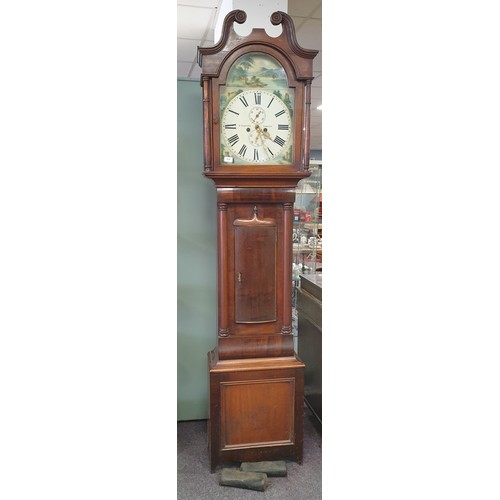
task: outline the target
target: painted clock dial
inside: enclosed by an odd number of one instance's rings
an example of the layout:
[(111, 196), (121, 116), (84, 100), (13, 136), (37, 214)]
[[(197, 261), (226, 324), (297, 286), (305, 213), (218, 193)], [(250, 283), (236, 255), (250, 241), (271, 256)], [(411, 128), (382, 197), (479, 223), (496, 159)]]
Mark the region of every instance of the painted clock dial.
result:
[(228, 73), (226, 85), (221, 87), (220, 102), (220, 139), (222, 164), (289, 165), (293, 162), (293, 120), (294, 90), (288, 86), (288, 81), (284, 70), (277, 60), (268, 54), (258, 53), (249, 53), (239, 58), (233, 65)]
[(234, 156), (249, 163), (263, 163), (267, 164), (278, 158), (282, 157), (291, 142), (292, 122), (287, 105), (275, 94), (266, 90), (255, 89), (240, 92), (230, 101), (225, 110), (221, 122), (222, 138), (228, 154), (223, 155), (231, 162)]

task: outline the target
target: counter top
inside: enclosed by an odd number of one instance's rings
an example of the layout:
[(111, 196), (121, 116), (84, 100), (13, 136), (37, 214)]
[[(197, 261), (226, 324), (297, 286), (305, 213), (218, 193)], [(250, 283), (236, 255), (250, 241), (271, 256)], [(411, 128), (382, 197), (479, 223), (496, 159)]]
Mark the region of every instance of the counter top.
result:
[(308, 292), (320, 300), (322, 299), (322, 273), (320, 272), (315, 273), (301, 274), (300, 277), (301, 285), (300, 283), (301, 288)]

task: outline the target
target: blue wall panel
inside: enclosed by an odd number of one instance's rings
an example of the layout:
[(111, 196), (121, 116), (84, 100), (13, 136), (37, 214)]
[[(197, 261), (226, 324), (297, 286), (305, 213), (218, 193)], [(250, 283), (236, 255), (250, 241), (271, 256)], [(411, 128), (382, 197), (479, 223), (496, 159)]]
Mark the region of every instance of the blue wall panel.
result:
[(198, 80), (178, 80), (177, 85), (177, 133), (178, 137), (177, 148), (177, 420), (205, 419), (208, 415), (208, 378), (207, 353), (216, 346), (216, 193), (212, 181), (203, 177), (202, 100), (201, 87)]

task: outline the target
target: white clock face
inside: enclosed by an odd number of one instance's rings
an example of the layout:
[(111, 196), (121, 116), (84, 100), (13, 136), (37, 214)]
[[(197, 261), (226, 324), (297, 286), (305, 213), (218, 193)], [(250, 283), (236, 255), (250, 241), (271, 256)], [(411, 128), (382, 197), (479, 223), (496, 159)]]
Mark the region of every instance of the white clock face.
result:
[(289, 108), (282, 99), (272, 92), (260, 89), (253, 89), (244, 91), (236, 95), (228, 104), (223, 113), (221, 124), (221, 146), (225, 163), (232, 163), (235, 157), (246, 162), (257, 164), (290, 163), (291, 158), (286, 158), (293, 136), (292, 132), (293, 126)]

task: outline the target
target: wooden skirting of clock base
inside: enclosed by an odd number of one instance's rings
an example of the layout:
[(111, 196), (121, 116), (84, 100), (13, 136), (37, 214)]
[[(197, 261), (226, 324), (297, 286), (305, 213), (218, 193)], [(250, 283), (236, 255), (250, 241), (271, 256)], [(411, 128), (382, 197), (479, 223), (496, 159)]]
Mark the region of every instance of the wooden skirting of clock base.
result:
[(290, 459), (301, 463), (303, 450), (303, 419), (304, 363), (295, 355), (287, 357), (219, 360), (216, 348), (208, 354), (209, 378), (210, 382), (209, 401), (208, 436), (211, 472), (214, 472), (219, 465), (234, 463)]
[(294, 351), (293, 336), (290, 334), (272, 334), (274, 335), (230, 336), (223, 338), (219, 338), (218, 353), (219, 359), (252, 358), (262, 358), (282, 356), (294, 356)]

